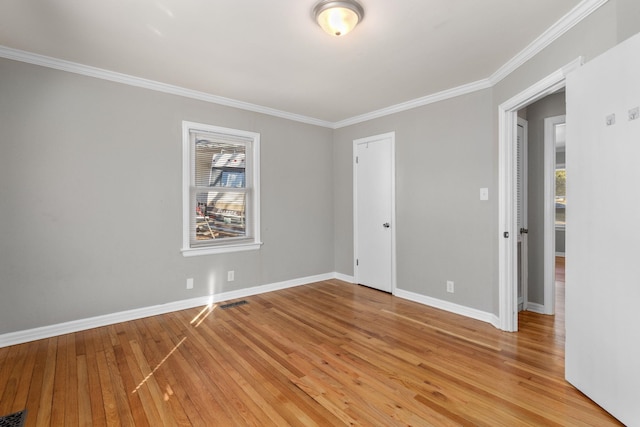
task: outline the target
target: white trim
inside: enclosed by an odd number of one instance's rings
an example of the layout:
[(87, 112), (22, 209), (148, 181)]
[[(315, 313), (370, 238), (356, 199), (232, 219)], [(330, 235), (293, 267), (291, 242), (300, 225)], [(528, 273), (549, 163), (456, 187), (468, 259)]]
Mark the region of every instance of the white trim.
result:
[(544, 299), (543, 314), (551, 315), (555, 313), (555, 247), (556, 243), (555, 234), (557, 228), (555, 222), (555, 187), (556, 153), (555, 126), (558, 124), (566, 123), (566, 115), (550, 117), (544, 119), (544, 227), (543, 260), (544, 272), (543, 286), (544, 292)]
[(224, 245), (206, 247), (190, 248), (182, 248), (180, 251), (184, 257), (189, 257), (207, 255), (211, 255), (255, 250), (259, 250), (263, 243), (261, 242), (255, 242), (251, 241), (250, 243), (241, 243), (234, 245), (230, 244)]
[(332, 124), (332, 129), (337, 129), (400, 112), (420, 107), (470, 93), (489, 88), (492, 86), (488, 79), (482, 80), (470, 83), (405, 102), (346, 119)]
[[(522, 202), (521, 223), (522, 228), (528, 229), (528, 120), (518, 117), (517, 120), (517, 125), (523, 127), (522, 158), (520, 159), (521, 169), (520, 178), (522, 182), (523, 189), (521, 195)], [(522, 309), (526, 310), (528, 306), (528, 233), (521, 234), (519, 229), (516, 235), (520, 237), (521, 246), (520, 255), (522, 270), (520, 275), (522, 286), (522, 296), (518, 299), (518, 304), (522, 304)]]
[(558, 257), (565, 257), (565, 252), (555, 252), (555, 256)]
[(545, 306), (537, 303), (533, 303), (529, 302), (527, 307), (527, 311), (529, 311), (540, 314), (550, 314), (545, 312)]
[(336, 272), (335, 275), (335, 279), (336, 279), (349, 283), (353, 284), (355, 283), (355, 279), (354, 276), (351, 276)]
[(115, 82), (170, 94), (282, 118), (303, 123), (334, 129), (340, 128), (437, 102), (491, 87), (499, 82), (607, 2), (609, 0), (583, 0), (524, 49), (487, 78), (381, 109), (335, 122), (331, 122), (232, 99), (180, 87), (116, 72), (2, 46), (0, 46), (0, 57)]
[(390, 220), (391, 224), (390, 230), (391, 234), (391, 293), (395, 295), (396, 283), (396, 192), (395, 137), (395, 131), (387, 133), (353, 140), (352, 151), (352, 162), (353, 200), (353, 222), (354, 238), (353, 242), (354, 250), (353, 259), (354, 283), (358, 283), (358, 267), (357, 263), (358, 255), (358, 232), (357, 191), (357, 169), (356, 164), (357, 150), (357, 146), (361, 144), (390, 139), (391, 149), (391, 160), (390, 158), (391, 169), (390, 174), (391, 184), (391, 216)]
[[(517, 293), (515, 289), (517, 285), (517, 268), (514, 257), (517, 252), (516, 239), (512, 238), (516, 231), (516, 210), (514, 180), (515, 182), (515, 151), (513, 147), (516, 136), (517, 111), (522, 108), (564, 87), (566, 75), (580, 66), (584, 59), (580, 57), (556, 71), (499, 106), (498, 110), (499, 132), (499, 211), (498, 226), (499, 234), (498, 238), (499, 256), (498, 280), (499, 296), (499, 328), (506, 331), (517, 331)], [(510, 238), (502, 237), (505, 232), (509, 233)]]
[(524, 49), (515, 56), (494, 73), (488, 80), (494, 85), (501, 81), (518, 68), (536, 55), (553, 42), (602, 6), (609, 0), (584, 0), (576, 6), (559, 20), (545, 31)]
[(308, 124), (331, 128), (333, 123), (327, 121), (279, 110), (250, 103), (181, 87), (147, 79), (112, 71), (24, 51), (3, 46), (0, 46), (0, 57), (50, 68), (86, 76), (114, 82), (155, 91), (230, 107), (277, 117)]
[(570, 30), (588, 16), (610, 0), (584, 0), (576, 6), (520, 52), (487, 78), (405, 102), (333, 123), (332, 128), (337, 129), (381, 117), (453, 98), (462, 95), (493, 87), (564, 34)]
[[(10, 333), (0, 334), (0, 348), (85, 330), (172, 312), (199, 307), (221, 302), (304, 285), (332, 279), (336, 279), (349, 283), (353, 283), (353, 277), (339, 273), (333, 272), (243, 289), (162, 304), (103, 315)], [(396, 288), (394, 294), (397, 297), (488, 323), (499, 328), (499, 320), (494, 314)]]
[(339, 278), (337, 272), (312, 276), (243, 289), (162, 304), (82, 319), (0, 335), (0, 348), (32, 341), (114, 324), (177, 311), (203, 306), (234, 299), (246, 297), (332, 279)]
[[(499, 109), (499, 193), (499, 218), (499, 237), (499, 269), (498, 273), (499, 287), (499, 328), (506, 331), (517, 331), (517, 292), (515, 288), (517, 284), (516, 257), (517, 252), (516, 223), (516, 200), (514, 180), (515, 168), (515, 151), (513, 142), (516, 138), (517, 110), (510, 110), (508, 115), (501, 105)], [(514, 325), (514, 316), (516, 320)]]
[(394, 295), (398, 297), (449, 312), (485, 322), (497, 327), (499, 323), (497, 318), (494, 314), (456, 304), (451, 302), (438, 299), (400, 289), (396, 289)]

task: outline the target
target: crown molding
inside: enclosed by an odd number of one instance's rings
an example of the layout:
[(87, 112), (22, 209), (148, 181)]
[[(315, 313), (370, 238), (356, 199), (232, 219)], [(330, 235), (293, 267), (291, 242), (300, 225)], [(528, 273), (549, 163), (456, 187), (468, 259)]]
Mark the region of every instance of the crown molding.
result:
[(401, 103), (336, 122), (332, 122), (214, 95), (142, 78), (28, 52), (0, 46), (0, 57), (82, 75), (175, 95), (244, 110), (268, 115), (294, 121), (333, 129), (337, 129), (419, 107), (492, 87), (505, 78), (518, 68), (610, 0), (583, 0), (524, 49), (496, 71), (488, 78)]
[[(337, 129), (366, 121), (430, 104), (494, 86), (540, 52), (591, 14), (610, 0), (584, 0), (575, 7), (549, 28), (524, 49), (501, 67), (488, 78), (446, 90), (430, 95), (405, 102), (333, 123), (332, 129)], [(581, 65), (583, 60), (578, 63), (572, 65)], [(566, 72), (571, 70), (562, 70)]]
[(489, 88), (492, 86), (488, 79), (484, 79), (439, 92), (381, 109), (333, 123), (333, 129), (337, 129), (377, 118), (412, 109), (434, 103), (466, 94)]
[(544, 32), (525, 48), (490, 76), (489, 80), (492, 86), (498, 83), (522, 65), (539, 53), (545, 48), (610, 0), (585, 0), (580, 3)]
[(193, 99), (216, 104), (268, 115), (313, 125), (331, 128), (333, 123), (327, 121), (275, 109), (193, 90), (121, 73), (59, 59), (11, 48), (4, 46), (0, 46), (0, 57), (91, 77), (123, 84)]

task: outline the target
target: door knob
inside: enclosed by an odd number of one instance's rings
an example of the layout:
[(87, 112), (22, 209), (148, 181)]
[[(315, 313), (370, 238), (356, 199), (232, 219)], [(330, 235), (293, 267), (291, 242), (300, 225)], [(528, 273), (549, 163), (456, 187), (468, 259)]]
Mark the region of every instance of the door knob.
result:
[(387, 222), (388, 223), (384, 223), (383, 226), (385, 228), (390, 228), (390, 224)]

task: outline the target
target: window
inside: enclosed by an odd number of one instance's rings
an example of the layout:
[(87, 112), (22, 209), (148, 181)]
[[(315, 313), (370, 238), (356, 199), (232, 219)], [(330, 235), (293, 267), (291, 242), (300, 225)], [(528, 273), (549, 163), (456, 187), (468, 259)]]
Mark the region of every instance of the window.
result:
[(562, 119), (562, 123), (554, 123), (554, 136), (556, 151), (555, 187), (555, 225), (556, 229), (564, 229), (566, 226), (566, 172), (565, 164), (566, 158), (566, 123), (564, 123), (564, 117), (558, 117)]
[(556, 168), (555, 174), (555, 224), (556, 228), (564, 228), (566, 224), (566, 170), (563, 165), (562, 167)]
[(258, 249), (261, 244), (259, 234), (259, 146), (260, 134), (183, 121), (183, 255), (187, 256), (219, 253)]

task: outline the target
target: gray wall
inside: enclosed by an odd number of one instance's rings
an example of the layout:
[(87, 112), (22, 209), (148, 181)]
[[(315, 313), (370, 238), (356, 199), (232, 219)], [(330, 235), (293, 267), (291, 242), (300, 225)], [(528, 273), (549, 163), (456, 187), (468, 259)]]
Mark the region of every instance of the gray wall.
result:
[[(396, 130), (397, 158), (398, 284), (400, 288), (498, 314), (497, 218), (498, 140), (497, 106), (581, 55), (588, 61), (640, 30), (637, 0), (612, 0), (490, 89), (334, 131), (277, 118), (0, 59), (0, 334), (78, 319), (329, 272), (353, 275), (353, 240), (351, 147), (353, 139)], [(262, 234), (265, 245), (259, 251), (184, 259), (179, 251), (181, 244), (181, 143), (180, 126), (182, 119), (262, 133)], [(445, 294), (445, 280), (456, 281), (456, 294)], [(490, 201), (479, 202), (480, 187), (489, 187)], [(195, 277), (195, 290), (185, 291), (185, 278)], [(236, 282), (226, 283), (226, 270), (236, 271)]]
[[(341, 129), (335, 131), (336, 209), (336, 270), (353, 275), (353, 254), (352, 209), (353, 191), (351, 158), (353, 139), (396, 131), (396, 223), (397, 251), (397, 288), (488, 311), (492, 308), (490, 289), (492, 284), (492, 265), (495, 261), (493, 248), (496, 244), (487, 225), (493, 221), (492, 203), (479, 201), (479, 188), (491, 187), (493, 168), (491, 130), (491, 91), (486, 90)], [(456, 289), (456, 294), (446, 294), (446, 280), (454, 280)]]
[[(327, 129), (3, 59), (0, 59), (0, 284), (0, 334), (116, 312), (315, 275), (334, 272), (333, 243), (333, 162), (332, 131)], [(262, 248), (258, 251), (186, 258), (182, 255), (181, 124), (182, 119), (261, 133), (262, 151), (261, 184), (262, 196)], [(226, 283), (226, 270), (235, 270), (235, 282)], [(194, 290), (185, 290), (187, 277), (195, 278)]]
[[(351, 143), (354, 139), (396, 130), (397, 234), (397, 284), (399, 288), (498, 314), (498, 186), (498, 106), (580, 56), (589, 61), (640, 29), (640, 20), (629, 19), (629, 13), (638, 9), (635, 0), (611, 0), (493, 87), (487, 90), (340, 129), (334, 134), (335, 206), (335, 243), (336, 271), (353, 275), (353, 244)], [(479, 203), (478, 192), (480, 187), (489, 187), (490, 201)], [(455, 280), (456, 294), (445, 294), (445, 280)]]
[(543, 305), (544, 301), (544, 176), (544, 122), (545, 118), (566, 114), (565, 95), (564, 91), (543, 98), (527, 107), (528, 135), (528, 227), (528, 301)]
[(634, 35), (640, 31), (640, 2), (636, 0), (619, 0), (616, 2), (617, 16), (617, 37), (619, 43)]

